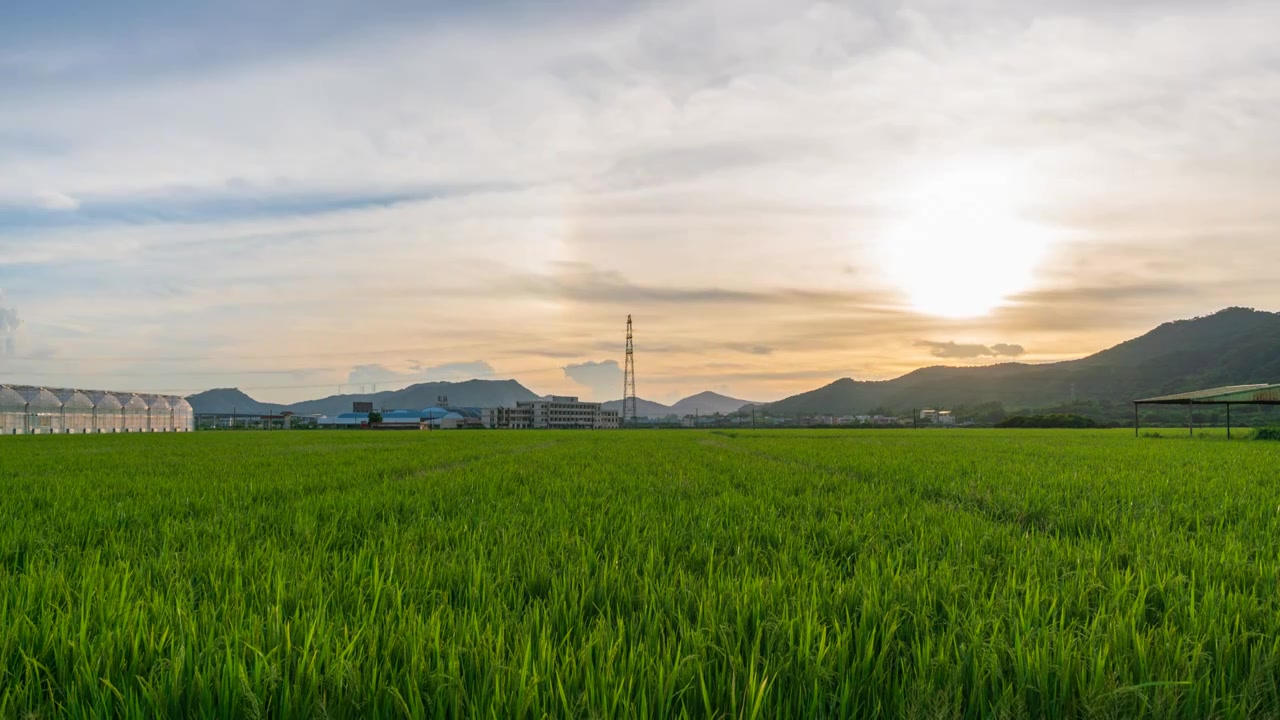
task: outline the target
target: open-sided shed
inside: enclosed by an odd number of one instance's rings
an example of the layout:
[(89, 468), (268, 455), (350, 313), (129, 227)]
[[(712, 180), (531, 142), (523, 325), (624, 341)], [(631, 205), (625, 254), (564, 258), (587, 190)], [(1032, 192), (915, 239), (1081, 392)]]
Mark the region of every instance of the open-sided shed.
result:
[(1194, 407), (1198, 405), (1210, 405), (1225, 406), (1227, 410), (1227, 436), (1231, 438), (1231, 421), (1230, 410), (1233, 405), (1280, 405), (1280, 384), (1254, 384), (1223, 387), (1144, 399), (1134, 401), (1134, 419), (1135, 437), (1139, 431), (1139, 407), (1145, 405), (1183, 405), (1188, 406), (1189, 433), (1194, 435), (1194, 422), (1193, 415)]

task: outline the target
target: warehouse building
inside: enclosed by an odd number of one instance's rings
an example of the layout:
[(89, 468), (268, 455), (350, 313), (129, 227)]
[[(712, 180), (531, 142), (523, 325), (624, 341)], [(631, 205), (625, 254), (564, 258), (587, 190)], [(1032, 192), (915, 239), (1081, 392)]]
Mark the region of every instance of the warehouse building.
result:
[(26, 386), (0, 385), (0, 435), (27, 434), (87, 434), (133, 432), (189, 432), (194, 430), (194, 410), (184, 398), (173, 396)]
[(369, 423), (369, 413), (348, 412), (334, 417), (322, 417), (318, 419), (317, 424), (320, 428), (337, 429), (342, 428), (347, 429), (367, 427)]

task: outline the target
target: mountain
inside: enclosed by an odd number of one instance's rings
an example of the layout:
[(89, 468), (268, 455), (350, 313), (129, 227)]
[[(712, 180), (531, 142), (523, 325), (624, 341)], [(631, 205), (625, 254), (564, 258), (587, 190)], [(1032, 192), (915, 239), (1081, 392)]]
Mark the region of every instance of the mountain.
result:
[[(750, 401), (736, 399), (708, 391), (685, 398), (670, 406), (637, 397), (637, 417), (662, 418), (673, 415), (681, 417), (694, 414), (711, 415), (718, 413), (731, 413), (750, 405), (757, 404)], [(602, 403), (603, 409), (621, 413), (623, 400), (614, 400)]]
[[(450, 405), (464, 407), (485, 407), (514, 406), (516, 402), (536, 400), (541, 397), (514, 380), (471, 380), (457, 383), (443, 382), (416, 384), (401, 390), (359, 394), (343, 394), (287, 405), (260, 403), (238, 389), (220, 389), (203, 392), (187, 398), (197, 413), (224, 413), (261, 414), (291, 411), (300, 415), (322, 414), (332, 416), (351, 411), (354, 402), (372, 402), (375, 408), (389, 409), (421, 409), (436, 405), (440, 396), (446, 396)], [(642, 399), (637, 399), (637, 415), (641, 417), (662, 418), (673, 414), (682, 415), (698, 412), (708, 414), (733, 412), (751, 403), (710, 392), (705, 392), (679, 401), (674, 407)], [(603, 403), (603, 408), (621, 412), (622, 400)]]
[(209, 390), (186, 398), (192, 406), (196, 413), (237, 413), (253, 415), (266, 414), (273, 414), (282, 410), (285, 406), (268, 403), (260, 403), (238, 389), (231, 388)]
[[(636, 410), (637, 417), (658, 418), (663, 418), (673, 414), (672, 407), (657, 402), (645, 400), (637, 397)], [(603, 402), (601, 407), (605, 410), (611, 410), (621, 414), (623, 405), (623, 399)]]
[(671, 408), (673, 413), (680, 416), (696, 414), (703, 415), (712, 415), (716, 413), (734, 413), (746, 406), (759, 404), (749, 401), (736, 399), (713, 392), (707, 391), (683, 399), (675, 403)]
[(860, 414), (878, 408), (900, 411), (930, 406), (955, 406), (997, 401), (1010, 408), (1043, 408), (1074, 401), (1126, 402), (1138, 398), (1234, 384), (1280, 382), (1280, 314), (1241, 308), (1230, 308), (1205, 317), (1167, 323), (1142, 336), (1080, 360), (1038, 365), (1011, 363), (980, 367), (933, 367), (921, 369), (893, 380), (865, 382), (846, 379), (766, 406), (774, 413)]
[(334, 415), (350, 411), (354, 401), (372, 401), (375, 408), (419, 410), (436, 405), (441, 396), (447, 397), (449, 405), (457, 407), (513, 407), (517, 401), (537, 400), (540, 396), (513, 380), (469, 380), (462, 382), (437, 382), (416, 384), (400, 390), (358, 395), (339, 395), (290, 405), (287, 409), (299, 414), (317, 414)]
[(369, 401), (373, 403), (375, 408), (419, 410), (436, 405), (439, 397), (446, 396), (450, 405), (458, 407), (487, 407), (514, 406), (517, 401), (536, 400), (539, 396), (514, 380), (471, 380), (463, 382), (439, 382), (416, 384), (401, 390), (364, 394), (333, 395), (322, 399), (301, 402), (290, 405), (259, 403), (237, 389), (212, 390), (187, 398), (197, 413), (223, 413), (236, 412), (251, 414), (288, 411), (301, 415), (321, 414), (332, 416), (351, 411), (353, 402)]

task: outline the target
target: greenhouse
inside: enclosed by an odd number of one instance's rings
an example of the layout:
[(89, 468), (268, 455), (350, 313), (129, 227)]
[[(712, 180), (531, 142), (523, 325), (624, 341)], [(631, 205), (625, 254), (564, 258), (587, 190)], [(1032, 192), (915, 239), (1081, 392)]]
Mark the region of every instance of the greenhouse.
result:
[(150, 409), (147, 403), (141, 396), (134, 394), (118, 396), (122, 406), (123, 432), (145, 432), (150, 426), (149, 415)]
[(120, 394), (103, 391), (0, 385), (0, 435), (27, 434), (76, 434), (134, 432), (189, 432), (194, 430), (194, 412), (189, 403), (179, 396)]
[(27, 404), (28, 427), (30, 432), (43, 434), (52, 433), (59, 433), (63, 431), (62, 416), (63, 408), (61, 400), (50, 390), (42, 388), (18, 388), (19, 392), (23, 395)]
[(14, 434), (17, 430), (26, 426), (26, 399), (18, 392), (9, 386), (0, 386), (0, 434)]
[(62, 426), (68, 433), (87, 433), (94, 430), (94, 405), (88, 396), (78, 390), (64, 389), (53, 392), (62, 403)]
[(148, 417), (150, 430), (154, 432), (167, 432), (172, 430), (173, 418), (173, 408), (164, 396), (154, 395), (148, 395), (144, 397), (148, 405)]
[(174, 431), (192, 431), (195, 427), (195, 414), (194, 409), (185, 398), (177, 397), (170, 397), (169, 400), (172, 406), (173, 420), (173, 427)]
[(112, 393), (101, 391), (91, 391), (87, 394), (94, 404), (95, 412), (95, 427), (97, 432), (104, 433), (113, 433), (122, 431), (124, 426), (122, 412), (123, 406), (118, 398)]

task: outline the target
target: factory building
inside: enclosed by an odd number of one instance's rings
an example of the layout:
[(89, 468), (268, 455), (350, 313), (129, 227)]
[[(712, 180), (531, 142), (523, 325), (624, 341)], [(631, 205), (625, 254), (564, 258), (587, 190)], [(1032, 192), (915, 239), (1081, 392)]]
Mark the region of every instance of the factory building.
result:
[[(600, 403), (582, 402), (576, 397), (552, 396), (541, 400), (517, 402), (516, 407), (473, 408), (467, 407), (439, 406), (420, 410), (388, 410), (381, 413), (381, 422), (371, 425), (376, 429), (396, 429), (400, 427), (418, 427), (424, 429), (450, 429), (473, 428), (500, 429), (615, 429), (619, 427), (619, 416), (617, 412), (604, 410)], [(361, 410), (318, 419), (318, 427), (334, 429), (357, 429), (370, 427), (369, 413)]]
[(604, 410), (600, 403), (582, 402), (575, 396), (552, 396), (539, 400), (518, 402), (515, 408), (487, 408), (482, 411), (483, 427), (497, 429), (616, 429), (619, 425), (618, 412)]
[[(467, 427), (482, 427), (483, 410), (477, 408), (443, 407), (438, 406), (420, 410), (389, 410), (381, 413), (381, 422), (376, 425), (385, 429), (400, 426), (439, 429), (457, 429)], [(319, 427), (333, 429), (341, 428), (356, 429), (370, 426), (368, 411), (354, 411), (333, 417), (320, 418), (317, 423)]]
[(189, 432), (195, 429), (193, 409), (184, 398), (174, 396), (23, 386), (0, 385), (0, 435), (25, 434), (86, 434), (135, 432)]

